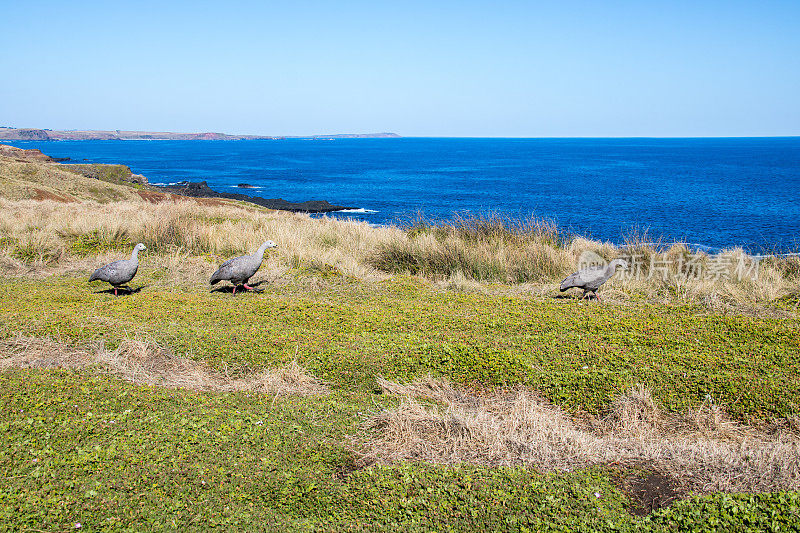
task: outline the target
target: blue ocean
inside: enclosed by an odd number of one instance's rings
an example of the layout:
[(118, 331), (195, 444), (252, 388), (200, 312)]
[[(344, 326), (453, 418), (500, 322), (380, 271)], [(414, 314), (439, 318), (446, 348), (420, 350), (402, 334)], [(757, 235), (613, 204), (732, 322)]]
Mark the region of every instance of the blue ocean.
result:
[[(685, 242), (712, 250), (739, 245), (755, 253), (800, 250), (800, 137), (787, 138), (475, 139), (451, 138), (337, 139), (294, 139), (243, 141), (110, 141), (10, 142), (15, 146), (39, 149), (50, 156), (71, 158), (73, 162), (123, 163), (155, 184), (205, 180), (215, 190), (297, 201), (319, 199), (357, 209), (332, 215), (364, 220), (377, 224), (406, 224), (421, 215), (432, 220), (446, 220), (457, 214), (494, 214), (514, 221), (531, 217), (550, 219), (568, 231), (618, 243), (633, 232), (645, 232), (655, 240)], [(251, 184), (257, 188), (238, 189), (240, 183)]]

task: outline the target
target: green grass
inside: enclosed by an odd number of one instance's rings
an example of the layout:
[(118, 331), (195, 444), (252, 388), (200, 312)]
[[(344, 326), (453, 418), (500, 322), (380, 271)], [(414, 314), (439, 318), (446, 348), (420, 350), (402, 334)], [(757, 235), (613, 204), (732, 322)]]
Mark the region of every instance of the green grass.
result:
[(397, 400), (375, 392), (375, 376), (404, 380), (430, 371), (458, 381), (497, 385), (529, 384), (563, 408), (602, 412), (615, 396), (638, 382), (648, 385), (665, 408), (680, 410), (700, 404), (708, 393), (741, 420), (766, 419), (797, 413), (800, 334), (795, 320), (709, 314), (699, 307), (579, 304), (574, 299), (526, 299), (438, 291), (410, 277), (372, 284), (302, 266), (280, 287), (263, 284), (263, 294), (210, 293), (204, 285), (191, 290), (163, 286), (163, 273), (144, 265), (133, 286), (146, 285), (138, 294), (116, 298), (102, 291), (107, 286), (86, 283), (86, 276), (63, 275), (39, 280), (20, 278), (0, 280), (0, 331), (52, 336), (79, 344), (102, 339), (111, 348), (128, 337), (147, 336), (183, 354), (233, 372), (275, 366), (295, 358), (332, 387), (331, 395), (305, 398), (195, 392), (136, 386), (89, 372), (26, 370), (0, 373), (0, 530), (66, 530), (79, 521), (85, 530), (411, 531), (733, 531), (792, 530), (800, 521), (798, 493), (696, 496), (641, 519), (629, 514), (629, 499), (615, 486), (620, 470), (601, 467), (546, 475), (521, 468), (400, 464), (355, 470), (349, 444), (362, 419)]
[(236, 528), (251, 531), (387, 530), (391, 531), (470, 530), (515, 531), (666, 531), (716, 525), (706, 531), (760, 530), (797, 524), (799, 499), (794, 493), (747, 496), (718, 495), (691, 499), (641, 520), (627, 513), (628, 501), (613, 485), (613, 472), (598, 468), (569, 473), (541, 474), (517, 468), (449, 467), (408, 463), (351, 471), (352, 460), (343, 443), (365, 407), (377, 398), (339, 391), (323, 398), (269, 397), (241, 394), (209, 394), (135, 386), (112, 378), (67, 371), (16, 371), (0, 374), (0, 429), (4, 438), (0, 453), (0, 530), (67, 530), (79, 522), (84, 530), (207, 530)]
[(116, 164), (77, 164), (71, 163), (69, 164), (61, 164), (59, 168), (68, 172), (75, 173), (86, 177), (120, 185), (132, 186), (131, 180), (132, 172), (128, 166)]
[(459, 381), (508, 386), (523, 383), (540, 391), (555, 404), (566, 408), (601, 413), (616, 396), (638, 383), (651, 387), (657, 400), (670, 411), (699, 406), (709, 396), (743, 422), (796, 415), (800, 404), (800, 332), (796, 320), (710, 314), (698, 308), (641, 304), (621, 305), (580, 304), (573, 299), (526, 299), (436, 291), (410, 278), (371, 284), (319, 273), (323, 288), (311, 293), (301, 279), (317, 272), (301, 268), (298, 281), (283, 288), (234, 297), (226, 293), (210, 293), (203, 287), (190, 291), (156, 285), (157, 274), (144, 269), (134, 284), (150, 285), (137, 294), (119, 298), (96, 292), (107, 287), (74, 277), (55, 277), (42, 281), (16, 279), (0, 283), (0, 321), (19, 330), (62, 337), (78, 343), (100, 338), (113, 346), (125, 338), (143, 334), (184, 354), (235, 372), (287, 362), (295, 357), (321, 378), (347, 390), (370, 390), (377, 375), (404, 380), (429, 372)]

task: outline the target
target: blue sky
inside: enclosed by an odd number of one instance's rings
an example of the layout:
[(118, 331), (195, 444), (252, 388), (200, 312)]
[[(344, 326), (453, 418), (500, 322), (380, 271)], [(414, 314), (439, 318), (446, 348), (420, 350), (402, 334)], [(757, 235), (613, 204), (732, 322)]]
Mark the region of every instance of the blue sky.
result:
[(60, 2), (0, 0), (0, 73), (0, 125), (62, 129), (128, 129), (269, 134), (299, 134), (390, 131), (409, 136), (731, 136), (800, 135), (800, 1), (530, 2), (417, 1), (257, 2)]

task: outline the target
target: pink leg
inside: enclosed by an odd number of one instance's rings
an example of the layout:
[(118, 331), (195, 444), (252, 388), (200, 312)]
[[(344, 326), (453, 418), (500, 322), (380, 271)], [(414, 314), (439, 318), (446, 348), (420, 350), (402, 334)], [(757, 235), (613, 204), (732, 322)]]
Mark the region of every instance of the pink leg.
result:
[(117, 287), (114, 287), (114, 292), (115, 296), (118, 296), (117, 290), (118, 291)]
[(243, 283), (243, 287), (247, 290), (256, 290), (253, 287), (249, 286), (245, 283), (244, 285)]
[(236, 287), (238, 286), (234, 285), (233, 288), (233, 294), (235, 297)]

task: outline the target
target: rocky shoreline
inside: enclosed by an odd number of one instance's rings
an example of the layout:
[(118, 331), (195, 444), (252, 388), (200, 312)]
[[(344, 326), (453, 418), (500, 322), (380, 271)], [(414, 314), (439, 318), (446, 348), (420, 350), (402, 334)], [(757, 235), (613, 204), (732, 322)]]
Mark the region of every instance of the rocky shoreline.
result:
[(271, 199), (236, 193), (221, 193), (210, 188), (205, 180), (201, 182), (183, 182), (175, 185), (159, 186), (150, 184), (150, 186), (156, 189), (171, 193), (189, 197), (202, 198), (223, 198), (249, 202), (266, 208), (293, 212), (314, 213), (324, 213), (356, 208), (350, 207), (333, 205), (324, 200), (313, 200), (301, 202), (290, 202), (281, 198)]

